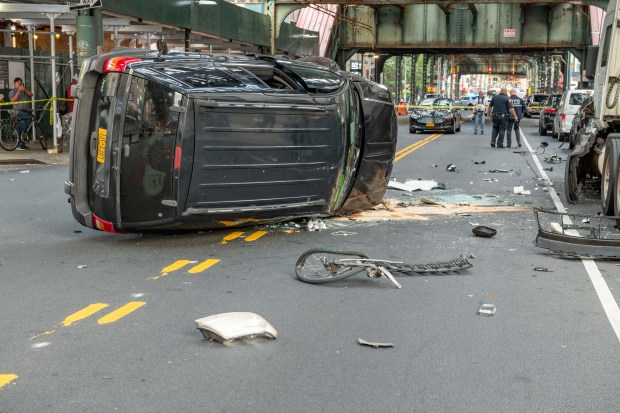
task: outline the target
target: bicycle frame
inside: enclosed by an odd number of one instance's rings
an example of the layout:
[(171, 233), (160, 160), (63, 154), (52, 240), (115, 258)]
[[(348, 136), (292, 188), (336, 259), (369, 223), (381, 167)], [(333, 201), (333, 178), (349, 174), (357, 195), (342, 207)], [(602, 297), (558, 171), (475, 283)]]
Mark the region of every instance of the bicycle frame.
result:
[[(340, 264), (347, 265), (353, 267), (363, 267), (367, 273), (368, 277), (373, 278), (379, 278), (384, 276), (394, 284), (398, 289), (402, 288), (401, 284), (397, 282), (393, 275), (384, 267), (376, 264), (376, 260), (370, 259), (342, 259), (330, 262), (326, 262), (326, 265), (333, 264)], [(403, 264), (400, 262), (380, 261), (383, 262), (388, 262), (398, 264)]]

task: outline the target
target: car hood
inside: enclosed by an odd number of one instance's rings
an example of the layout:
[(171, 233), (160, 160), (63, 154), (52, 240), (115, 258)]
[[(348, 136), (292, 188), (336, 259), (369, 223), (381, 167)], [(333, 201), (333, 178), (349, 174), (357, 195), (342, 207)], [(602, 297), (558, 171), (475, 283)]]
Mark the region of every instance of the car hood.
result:
[(444, 116), (450, 114), (450, 110), (448, 109), (436, 109), (431, 108), (427, 109), (414, 109), (411, 113), (420, 116)]

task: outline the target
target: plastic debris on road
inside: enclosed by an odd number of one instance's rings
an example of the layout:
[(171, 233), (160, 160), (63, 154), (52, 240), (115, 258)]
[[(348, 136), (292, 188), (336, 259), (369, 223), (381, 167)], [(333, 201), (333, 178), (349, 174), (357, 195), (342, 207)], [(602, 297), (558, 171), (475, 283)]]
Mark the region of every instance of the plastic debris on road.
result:
[(482, 304), (482, 305), (479, 310), (478, 313), (482, 315), (494, 315), (496, 312), (496, 306), (493, 304)]
[(326, 225), (322, 220), (318, 219), (312, 219), (308, 221), (307, 225), (307, 229), (310, 231), (320, 231), (328, 228), (327, 227)]
[(390, 180), (388, 183), (388, 188), (402, 190), (410, 192), (419, 191), (425, 191), (435, 189), (446, 189), (446, 185), (442, 183), (432, 180), (417, 180), (409, 179), (402, 183), (395, 180)]
[(476, 236), (483, 237), (488, 237), (486, 238), (492, 237), (497, 234), (497, 230), (494, 229), (489, 227), (483, 226), (478, 226), (474, 228), (473, 227), (472, 231)]
[(254, 313), (248, 312), (228, 312), (205, 317), (195, 320), (196, 327), (207, 340), (212, 341), (217, 341), (223, 344), (227, 345), (233, 340), (246, 337), (253, 338), (256, 336), (263, 336), (274, 340), (277, 336), (277, 332), (273, 326), (262, 317)]
[(531, 195), (531, 191), (529, 190), (525, 190), (523, 186), (518, 186), (513, 188), (513, 192), (516, 194), (521, 195)]
[(394, 343), (388, 343), (370, 342), (365, 340), (361, 338), (358, 338), (358, 342), (360, 345), (369, 346), (375, 348), (381, 348), (394, 347)]
[(452, 172), (456, 172), (456, 166), (453, 164), (448, 164), (446, 168), (447, 171)]

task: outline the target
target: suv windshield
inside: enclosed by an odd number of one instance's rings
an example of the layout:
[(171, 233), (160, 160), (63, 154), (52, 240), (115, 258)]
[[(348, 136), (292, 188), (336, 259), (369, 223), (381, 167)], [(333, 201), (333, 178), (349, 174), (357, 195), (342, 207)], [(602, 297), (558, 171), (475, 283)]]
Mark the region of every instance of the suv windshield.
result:
[(439, 98), (441, 99), (437, 99), (433, 102), (433, 106), (442, 106), (447, 107), (451, 105), (451, 100), (449, 99), (443, 98)]

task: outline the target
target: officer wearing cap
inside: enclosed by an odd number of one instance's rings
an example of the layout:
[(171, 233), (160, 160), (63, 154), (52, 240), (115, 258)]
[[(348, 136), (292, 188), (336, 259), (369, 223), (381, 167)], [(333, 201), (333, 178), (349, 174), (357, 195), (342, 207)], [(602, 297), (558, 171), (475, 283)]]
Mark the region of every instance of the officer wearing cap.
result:
[(507, 88), (502, 87), (498, 95), (493, 96), (488, 108), (488, 116), (492, 119), (493, 125), (491, 140), (491, 147), (496, 147), (496, 141), (497, 143), (497, 148), (504, 148), (503, 144), (504, 136), (506, 131), (508, 116), (512, 116), (516, 120), (518, 119), (517, 115), (507, 95)]

